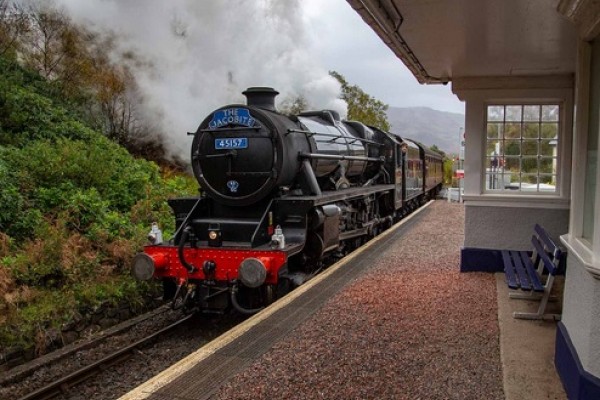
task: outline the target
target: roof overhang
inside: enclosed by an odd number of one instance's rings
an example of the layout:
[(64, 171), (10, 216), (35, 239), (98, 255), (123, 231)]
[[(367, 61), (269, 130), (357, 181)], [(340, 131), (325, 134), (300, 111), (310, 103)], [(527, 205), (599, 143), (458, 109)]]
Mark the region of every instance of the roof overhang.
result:
[(597, 3), (592, 0), (501, 0), (347, 0), (390, 49), (400, 58), (421, 84), (446, 83), (457, 78), (503, 76), (557, 75), (574, 74), (577, 46), (577, 28), (568, 18), (569, 11), (580, 18), (587, 17), (581, 10), (580, 3)]

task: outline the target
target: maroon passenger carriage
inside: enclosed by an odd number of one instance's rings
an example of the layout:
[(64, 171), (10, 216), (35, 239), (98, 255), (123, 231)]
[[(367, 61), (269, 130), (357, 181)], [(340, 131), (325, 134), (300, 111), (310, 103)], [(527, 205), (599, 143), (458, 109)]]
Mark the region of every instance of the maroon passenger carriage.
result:
[(203, 121), (194, 136), (192, 147), (192, 168), (203, 192), (199, 197), (169, 200), (176, 219), (176, 233), (170, 241), (163, 242), (158, 226), (153, 226), (149, 245), (134, 258), (133, 275), (139, 279), (159, 278), (163, 281), (165, 298), (172, 299), (174, 307), (183, 307), (185, 311), (222, 312), (232, 307), (241, 313), (253, 314), (317, 273), (329, 262), (341, 257), (390, 226), (441, 189), (442, 157), (415, 142), (405, 141), (399, 136), (353, 121), (341, 121), (337, 113), (329, 110), (305, 112), (296, 116), (286, 116), (275, 111), (274, 100), (277, 92), (270, 88), (251, 88), (246, 91), (247, 105), (227, 105), (215, 111)]

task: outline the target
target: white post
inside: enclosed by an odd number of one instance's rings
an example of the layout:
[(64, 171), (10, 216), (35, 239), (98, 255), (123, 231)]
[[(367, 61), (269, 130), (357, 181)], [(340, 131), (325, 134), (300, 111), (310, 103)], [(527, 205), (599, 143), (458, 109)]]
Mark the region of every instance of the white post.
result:
[[(463, 127), (459, 127), (459, 143), (460, 145), (459, 150), (458, 165), (458, 169), (464, 171), (464, 160), (465, 144)], [(458, 202), (462, 204), (462, 194), (463, 178), (459, 176), (458, 181)]]

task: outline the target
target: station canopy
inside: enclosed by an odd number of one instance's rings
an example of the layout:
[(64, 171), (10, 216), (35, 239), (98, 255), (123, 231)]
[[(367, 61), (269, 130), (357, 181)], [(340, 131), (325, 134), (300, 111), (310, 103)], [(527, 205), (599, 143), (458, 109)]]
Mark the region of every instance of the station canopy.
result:
[(412, 72), (420, 83), (446, 83), (456, 78), (475, 77), (543, 75), (558, 75), (575, 73), (577, 33), (573, 25), (564, 15), (571, 12), (573, 0), (411, 0), (347, 0), (351, 5)]

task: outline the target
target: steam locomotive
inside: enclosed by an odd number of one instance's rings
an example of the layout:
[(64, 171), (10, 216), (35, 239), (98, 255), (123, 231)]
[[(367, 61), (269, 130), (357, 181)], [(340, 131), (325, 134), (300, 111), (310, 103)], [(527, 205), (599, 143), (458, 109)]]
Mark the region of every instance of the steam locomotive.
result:
[(312, 277), (327, 265), (351, 251), (390, 226), (438, 192), (442, 183), (442, 157), (417, 142), (353, 121), (342, 121), (335, 111), (328, 110), (304, 112), (296, 116), (286, 116), (275, 110), (275, 98), (278, 92), (271, 88), (257, 87), (245, 90), (248, 105), (234, 104), (218, 108), (202, 122), (194, 135), (191, 153), (192, 169), (203, 192), (199, 197), (169, 200), (176, 222), (176, 233), (170, 241), (163, 243), (161, 230), (154, 224), (149, 235), (150, 243), (134, 259), (132, 271), (136, 279), (147, 280), (153, 277), (163, 280), (164, 298), (172, 300), (173, 307), (196, 312), (223, 312), (232, 308), (244, 314), (254, 313)]

